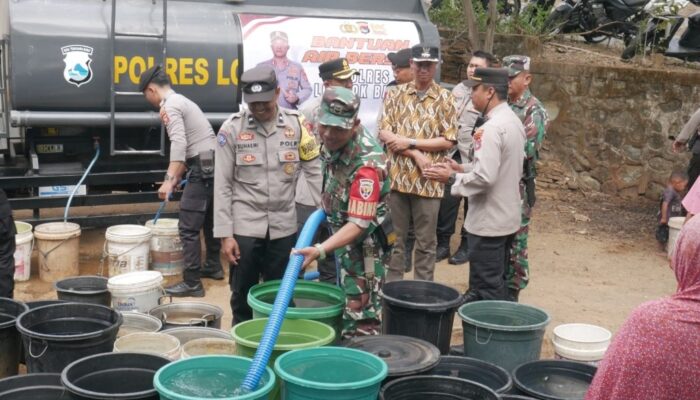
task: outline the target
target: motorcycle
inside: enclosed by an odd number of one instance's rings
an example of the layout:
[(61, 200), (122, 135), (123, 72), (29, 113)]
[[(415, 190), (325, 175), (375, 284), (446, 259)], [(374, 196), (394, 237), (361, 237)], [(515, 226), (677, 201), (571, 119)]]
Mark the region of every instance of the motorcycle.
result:
[(588, 43), (598, 43), (608, 38), (617, 38), (623, 40), (626, 45), (630, 43), (638, 31), (638, 24), (646, 18), (644, 7), (648, 0), (565, 0), (555, 8), (544, 23), (544, 33), (552, 35), (563, 33), (580, 33)]
[[(687, 18), (688, 26), (679, 39), (676, 34), (686, 19), (678, 15), (678, 11), (688, 4), (688, 0), (652, 0), (645, 6), (645, 10), (649, 16), (640, 29), (638, 34), (634, 36), (622, 53), (622, 59), (630, 59), (641, 49), (662, 52), (667, 56), (678, 58), (687, 61), (700, 61), (700, 11)], [(689, 0), (696, 5), (700, 5), (700, 0)]]

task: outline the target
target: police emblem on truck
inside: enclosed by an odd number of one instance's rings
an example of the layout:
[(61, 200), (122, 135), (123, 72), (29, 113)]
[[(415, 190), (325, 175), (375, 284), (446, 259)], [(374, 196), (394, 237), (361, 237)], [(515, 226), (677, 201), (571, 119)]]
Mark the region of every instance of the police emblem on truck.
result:
[(93, 73), (91, 68), (93, 49), (92, 47), (81, 45), (69, 45), (61, 48), (61, 53), (63, 54), (65, 66), (63, 73), (64, 78), (67, 82), (79, 87), (90, 82), (93, 76)]

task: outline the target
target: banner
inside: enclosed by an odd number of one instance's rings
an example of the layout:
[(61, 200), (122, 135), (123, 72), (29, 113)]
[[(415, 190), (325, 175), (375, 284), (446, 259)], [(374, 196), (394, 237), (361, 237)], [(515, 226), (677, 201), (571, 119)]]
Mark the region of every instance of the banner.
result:
[[(274, 57), (281, 92), (279, 105), (295, 108), (304, 102), (322, 95), (323, 83), (318, 74), (318, 67), (321, 63), (340, 57), (346, 57), (350, 65), (361, 73), (353, 78), (353, 90), (361, 99), (360, 118), (364, 127), (376, 134), (376, 121), (386, 87), (393, 79), (391, 64), (387, 58), (388, 53), (407, 48), (419, 43), (420, 37), (414, 22), (402, 21), (272, 16), (240, 14), (243, 35), (244, 71), (262, 63), (271, 64)], [(290, 102), (298, 99), (297, 103)]]

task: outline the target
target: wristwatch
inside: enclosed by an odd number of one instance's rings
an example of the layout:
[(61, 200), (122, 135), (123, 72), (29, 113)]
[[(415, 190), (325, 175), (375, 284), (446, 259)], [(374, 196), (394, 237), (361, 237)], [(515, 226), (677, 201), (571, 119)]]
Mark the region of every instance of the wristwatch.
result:
[(447, 182), (446, 183), (447, 186), (451, 186), (455, 183), (456, 179), (456, 173), (454, 172), (452, 172), (448, 178)]
[(417, 140), (415, 139), (410, 139), (409, 148), (410, 149), (415, 149), (417, 145)]
[(175, 177), (171, 176), (170, 175), (166, 173), (164, 177), (164, 181), (167, 182), (168, 182), (175, 179)]
[(325, 250), (322, 245), (323, 244), (317, 243), (313, 246), (319, 251), (319, 255), (318, 259), (320, 260), (324, 260), (326, 258), (326, 254)]

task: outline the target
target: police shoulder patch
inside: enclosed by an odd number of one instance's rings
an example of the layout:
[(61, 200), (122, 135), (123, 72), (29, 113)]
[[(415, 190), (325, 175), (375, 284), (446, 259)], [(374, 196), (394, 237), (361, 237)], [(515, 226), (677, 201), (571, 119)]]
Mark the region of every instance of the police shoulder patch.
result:
[(217, 141), (219, 145), (220, 146), (222, 147), (226, 145), (227, 141), (227, 136), (225, 132), (219, 132), (217, 136)]

